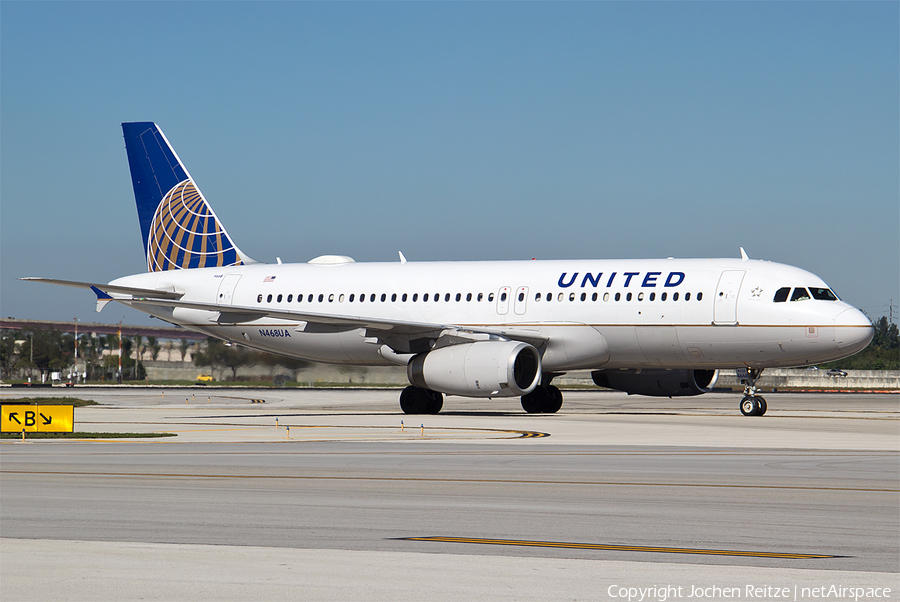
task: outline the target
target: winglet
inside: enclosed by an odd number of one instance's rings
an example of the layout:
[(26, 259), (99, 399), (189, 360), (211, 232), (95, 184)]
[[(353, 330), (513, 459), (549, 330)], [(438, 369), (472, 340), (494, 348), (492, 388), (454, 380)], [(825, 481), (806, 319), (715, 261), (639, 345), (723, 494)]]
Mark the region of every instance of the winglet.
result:
[(740, 247), (741, 257), (742, 261), (748, 261), (749, 259), (749, 257), (745, 251), (743, 247)]
[(95, 286), (90, 286), (91, 290), (97, 295), (97, 303), (96, 310), (98, 313), (109, 303), (113, 300), (113, 297), (101, 290)]

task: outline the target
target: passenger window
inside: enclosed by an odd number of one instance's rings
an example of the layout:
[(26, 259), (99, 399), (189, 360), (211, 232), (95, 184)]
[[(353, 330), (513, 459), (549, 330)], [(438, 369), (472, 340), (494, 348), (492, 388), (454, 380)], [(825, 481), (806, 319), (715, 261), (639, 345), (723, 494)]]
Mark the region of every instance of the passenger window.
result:
[(483, 293), (478, 293), (477, 297), (477, 301), (480, 302), (482, 301), (483, 297)]
[(406, 293), (404, 293), (401, 298), (402, 302), (406, 302), (408, 297)]
[(272, 302), (272, 297), (273, 297), (270, 293), (267, 297), (267, 302), (270, 303)]
[(309, 294), (308, 297), (307, 302), (311, 303), (313, 300), (313, 294)]
[(620, 301), (621, 297), (621, 293), (616, 292), (618, 293), (615, 294), (615, 301)]
[(364, 294), (360, 294), (359, 301), (361, 302), (365, 302), (366, 298), (366, 295)]
[(667, 293), (665, 292), (664, 291), (661, 295), (661, 301), (666, 301), (667, 299)]
[(391, 300), (392, 302), (396, 302), (397, 298), (397, 294), (395, 292), (393, 295), (392, 293)]
[(450, 293), (446, 293), (445, 296), (445, 302), (449, 302), (451, 297)]
[(673, 301), (678, 301), (679, 297), (679, 293), (678, 292), (674, 292), (676, 293), (673, 293)]
[(655, 301), (655, 296), (656, 298), (655, 292), (651, 292), (649, 298), (650, 301)]
[(486, 299), (490, 302), (493, 302), (494, 298), (494, 294), (493, 293), (489, 293), (488, 295), (488, 299)]
[(457, 293), (455, 297), (455, 300), (458, 302), (462, 301), (461, 300), (461, 293)]
[(373, 292), (373, 294), (370, 294), (370, 302), (375, 302), (376, 298), (376, 296)]
[(809, 300), (810, 298), (809, 294), (805, 288), (795, 288), (791, 297), (791, 302), (796, 301)]
[(548, 292), (546, 295), (546, 301), (552, 301), (552, 293)]
[(387, 298), (386, 294), (382, 293), (381, 296), (381, 302), (385, 302)]
[(816, 288), (810, 287), (809, 290), (814, 300), (835, 301), (838, 299), (835, 294), (830, 290), (826, 288)]
[(500, 300), (502, 301), (506, 301), (507, 297), (507, 295), (504, 291), (501, 295)]
[(776, 302), (783, 302), (787, 301), (788, 295), (789, 297), (790, 287), (784, 287), (779, 289), (775, 294), (773, 301)]
[(261, 303), (263, 299), (263, 295), (259, 293), (257, 301), (259, 303)]
[(289, 303), (292, 301), (293, 297), (292, 293), (291, 295), (290, 293), (287, 297), (286, 301)]
[(440, 300), (440, 295), (441, 294), (437, 293), (434, 296), (434, 300), (435, 302), (439, 302)]
[(333, 302), (334, 300), (334, 294), (330, 294), (328, 298), (329, 303)]
[(472, 300), (472, 293), (467, 293), (466, 300), (467, 302), (471, 302)]
[(637, 300), (639, 301), (643, 301), (644, 297), (644, 293), (642, 292), (641, 291), (638, 295)]
[(535, 301), (538, 302), (540, 301), (542, 297), (541, 293), (536, 293), (535, 297)]
[(632, 294), (630, 291), (626, 296), (626, 301), (631, 301), (632, 299)]
[(608, 302), (609, 300), (609, 294), (608, 292), (603, 294), (603, 300), (604, 302)]
[(698, 292), (697, 295), (697, 301), (701, 301), (702, 299), (702, 292)]
[(318, 298), (318, 302), (322, 303), (324, 299), (324, 295), (323, 294), (319, 294)]
[(582, 292), (581, 295), (580, 300), (583, 301), (581, 302), (586, 301), (586, 293)]
[(691, 296), (690, 292), (689, 292), (685, 294), (685, 301), (689, 301)]
[(339, 298), (339, 302), (342, 303), (343, 303), (345, 299), (345, 295), (344, 294), (340, 294)]
[(518, 296), (518, 301), (520, 302), (524, 301), (524, 293), (522, 292), (520, 292)]
[(282, 295), (280, 294), (278, 295), (277, 296), (276, 300), (278, 303), (282, 302)]
[(427, 293), (426, 292), (423, 296), (423, 301), (426, 302), (429, 300), (429, 294)]
[(349, 297), (349, 302), (354, 302), (355, 300), (355, 294), (351, 294)]
[(569, 297), (569, 301), (572, 302), (575, 300), (575, 293), (570, 293)]
[(561, 302), (564, 300), (564, 295), (563, 293), (559, 293), (558, 296), (558, 301)]
[(419, 294), (415, 293), (412, 298), (413, 302), (416, 302), (418, 299), (418, 295)]

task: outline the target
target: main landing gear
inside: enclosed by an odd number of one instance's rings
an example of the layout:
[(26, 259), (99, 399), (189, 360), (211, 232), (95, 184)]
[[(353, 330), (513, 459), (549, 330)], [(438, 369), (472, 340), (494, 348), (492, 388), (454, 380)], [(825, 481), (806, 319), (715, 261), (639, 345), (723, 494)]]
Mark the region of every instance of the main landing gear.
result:
[(524, 410), (528, 413), (555, 413), (559, 411), (563, 402), (563, 396), (560, 390), (556, 387), (550, 384), (550, 379), (546, 378), (542, 379), (542, 384), (537, 387), (530, 393), (521, 397), (521, 404)]
[(400, 399), (400, 405), (403, 412), (407, 414), (438, 414), (442, 408), (443, 402), (443, 397), (442, 393), (414, 386), (408, 386), (401, 392)]
[(740, 410), (743, 415), (748, 416), (761, 416), (765, 414), (767, 410), (767, 404), (765, 399), (761, 396), (757, 395), (758, 389), (755, 384), (762, 372), (762, 369), (748, 369), (748, 378), (745, 382), (744, 395), (740, 403)]

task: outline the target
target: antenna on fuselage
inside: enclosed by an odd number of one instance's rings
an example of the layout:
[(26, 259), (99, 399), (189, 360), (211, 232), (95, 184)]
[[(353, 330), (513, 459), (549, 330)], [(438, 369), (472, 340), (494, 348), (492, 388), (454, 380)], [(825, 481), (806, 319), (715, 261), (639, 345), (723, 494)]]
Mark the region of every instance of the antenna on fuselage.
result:
[(747, 261), (750, 259), (743, 247), (740, 247), (740, 249), (741, 257), (742, 261)]

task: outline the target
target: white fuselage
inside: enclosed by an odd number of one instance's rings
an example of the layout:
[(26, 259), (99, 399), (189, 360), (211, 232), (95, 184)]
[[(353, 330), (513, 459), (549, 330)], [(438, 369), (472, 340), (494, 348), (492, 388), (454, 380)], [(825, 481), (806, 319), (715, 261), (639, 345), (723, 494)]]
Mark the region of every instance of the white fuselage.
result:
[[(724, 259), (524, 261), (292, 264), (264, 264), (156, 272), (124, 277), (110, 284), (183, 292), (182, 301), (218, 304), (225, 312), (248, 308), (267, 308), (333, 316), (361, 317), (380, 320), (451, 325), (462, 328), (497, 328), (536, 333), (547, 339), (540, 347), (544, 373), (591, 368), (761, 368), (806, 365), (845, 357), (864, 348), (872, 338), (872, 325), (861, 312), (840, 300), (810, 299), (774, 302), (775, 292), (786, 287), (828, 287), (817, 275), (795, 267), (756, 260)], [(304, 321), (268, 318), (230, 324), (222, 320), (218, 311), (144, 306), (134, 300), (133, 307), (185, 327), (263, 350), (323, 362), (365, 365), (391, 364), (382, 340), (360, 327), (325, 327)]]

